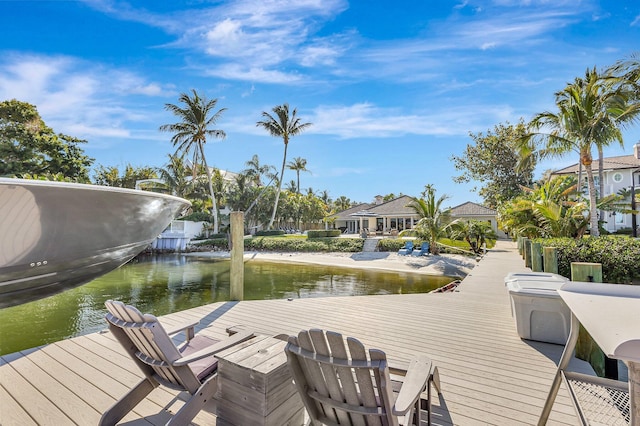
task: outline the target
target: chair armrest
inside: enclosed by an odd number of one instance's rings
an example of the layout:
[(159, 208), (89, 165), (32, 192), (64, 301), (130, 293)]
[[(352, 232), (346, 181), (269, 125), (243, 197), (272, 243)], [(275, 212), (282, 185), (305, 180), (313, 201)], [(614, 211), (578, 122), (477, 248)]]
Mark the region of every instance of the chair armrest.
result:
[(171, 327), (165, 327), (166, 332), (170, 336), (177, 334), (184, 330), (187, 335), (187, 339), (190, 340), (194, 335), (194, 327), (199, 324), (199, 321), (194, 321), (196, 322), (179, 324)]
[(205, 348), (177, 360), (172, 363), (173, 366), (183, 366), (193, 362), (212, 355), (254, 337), (254, 333), (247, 331), (241, 331), (226, 339)]
[(419, 356), (410, 362), (405, 378), (393, 408), (393, 415), (403, 415), (411, 409), (419, 398), (421, 394), (425, 389), (431, 374), (431, 368), (432, 362), (427, 356)]

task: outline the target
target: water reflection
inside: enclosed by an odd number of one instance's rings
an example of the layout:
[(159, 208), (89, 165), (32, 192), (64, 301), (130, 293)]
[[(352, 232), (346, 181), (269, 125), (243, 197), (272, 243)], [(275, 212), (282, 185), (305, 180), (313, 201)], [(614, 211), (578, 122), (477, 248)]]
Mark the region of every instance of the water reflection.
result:
[[(6, 354), (79, 335), (98, 331), (105, 328), (104, 317), (105, 313), (104, 302), (109, 299), (116, 299), (136, 306), (142, 311), (162, 315), (206, 304), (229, 299), (230, 262), (226, 260), (201, 259), (182, 255), (152, 256), (138, 262), (128, 264), (83, 286), (37, 301), (0, 310), (0, 354)], [(424, 293), (450, 282), (452, 278), (312, 265), (290, 264), (252, 261), (245, 264), (245, 299), (250, 300), (359, 295)]]

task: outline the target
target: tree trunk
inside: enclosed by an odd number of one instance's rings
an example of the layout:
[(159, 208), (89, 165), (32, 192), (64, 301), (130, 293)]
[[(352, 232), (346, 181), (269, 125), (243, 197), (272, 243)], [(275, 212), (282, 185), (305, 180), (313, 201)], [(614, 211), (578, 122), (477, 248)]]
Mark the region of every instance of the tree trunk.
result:
[[(603, 150), (602, 146), (598, 145), (598, 166), (599, 188), (599, 197), (601, 200), (604, 196), (604, 185), (603, 172), (604, 164)], [(604, 222), (604, 210), (600, 210), (599, 215), (599, 220)]]
[(267, 229), (272, 229), (276, 214), (278, 206), (281, 189), (286, 161), (287, 152), (288, 144), (285, 139), (284, 150), (283, 161), (281, 171), (279, 178), (279, 182), (275, 200), (272, 215)]
[(205, 156), (203, 151), (201, 151), (204, 165), (206, 170), (211, 198), (212, 202), (212, 209), (213, 225), (214, 229), (213, 231), (215, 235), (219, 232), (219, 228), (217, 210), (217, 206), (215, 194), (213, 189), (212, 180), (212, 175), (210, 170), (207, 164)]
[(589, 198), (590, 226), (590, 231), (591, 235), (597, 237), (601, 234), (599, 234), (598, 218), (596, 206), (596, 202), (595, 185), (593, 179), (593, 173), (591, 163), (588, 161), (585, 165), (585, 170), (587, 175), (588, 187)]

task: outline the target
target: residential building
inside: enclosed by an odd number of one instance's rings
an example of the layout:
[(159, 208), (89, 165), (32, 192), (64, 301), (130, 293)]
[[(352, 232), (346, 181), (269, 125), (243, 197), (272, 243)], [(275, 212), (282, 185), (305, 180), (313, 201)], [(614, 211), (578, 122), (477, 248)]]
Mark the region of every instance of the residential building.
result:
[[(636, 192), (640, 192), (640, 142), (634, 145), (632, 155), (609, 157), (604, 159), (603, 175), (604, 183), (604, 190), (603, 197), (613, 194), (618, 194), (621, 190), (625, 190), (629, 191), (633, 188)], [(624, 214), (608, 211), (604, 215), (604, 219), (603, 228), (610, 232), (615, 232), (621, 229), (631, 229), (633, 219), (631, 214)], [(581, 170), (578, 163), (552, 173), (555, 175), (578, 175)], [(596, 189), (599, 188), (599, 178), (597, 173), (598, 163), (596, 159), (592, 164)], [(586, 175), (582, 169), (582, 179), (586, 183)], [(627, 202), (630, 200), (630, 196), (626, 197)], [(639, 223), (636, 219), (636, 227)]]
[[(335, 215), (334, 228), (339, 228), (345, 233), (356, 234), (361, 233), (363, 229), (382, 235), (391, 234), (407, 229), (413, 228), (420, 218), (418, 214), (409, 206), (413, 198), (405, 195), (383, 203), (381, 196), (377, 196), (374, 202), (370, 204), (366, 203), (360, 204)], [(500, 236), (506, 236), (497, 228), (497, 211), (472, 202), (467, 202), (450, 209), (452, 219), (460, 219), (486, 221), (490, 223), (494, 231)]]

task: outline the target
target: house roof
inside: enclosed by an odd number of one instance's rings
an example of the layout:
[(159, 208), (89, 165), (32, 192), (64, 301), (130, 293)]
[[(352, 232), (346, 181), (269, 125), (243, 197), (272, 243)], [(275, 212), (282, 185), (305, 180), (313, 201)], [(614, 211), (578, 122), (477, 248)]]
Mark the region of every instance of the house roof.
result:
[[(636, 168), (640, 168), (640, 160), (633, 155), (627, 155), (623, 156), (619, 156), (604, 158), (603, 170), (614, 170)], [(579, 172), (579, 164), (577, 163), (563, 169), (553, 172), (553, 174), (574, 174)], [(597, 159), (594, 159), (593, 168), (597, 167)]]
[[(337, 220), (352, 220), (357, 219), (359, 213), (365, 212), (379, 217), (384, 216), (396, 216), (400, 217), (417, 216), (417, 214), (412, 208), (408, 207), (413, 198), (405, 195), (381, 204), (369, 204), (365, 203), (357, 205), (334, 215)], [(451, 209), (451, 215), (459, 217), (466, 216), (494, 216), (497, 214), (496, 210), (471, 202), (466, 202)]]
[(464, 216), (494, 216), (497, 214), (496, 210), (492, 209), (476, 203), (470, 202), (466, 202), (452, 208), (450, 211), (451, 216), (457, 217)]
[(404, 195), (384, 203), (372, 206), (367, 210), (380, 216), (387, 216), (396, 215), (401, 216), (416, 215), (416, 212), (408, 206), (414, 198)]
[(334, 215), (335, 216), (337, 220), (350, 220), (355, 219), (351, 216), (351, 214), (364, 210), (368, 210), (368, 209), (375, 204), (363, 203), (362, 203), (340, 212)]

